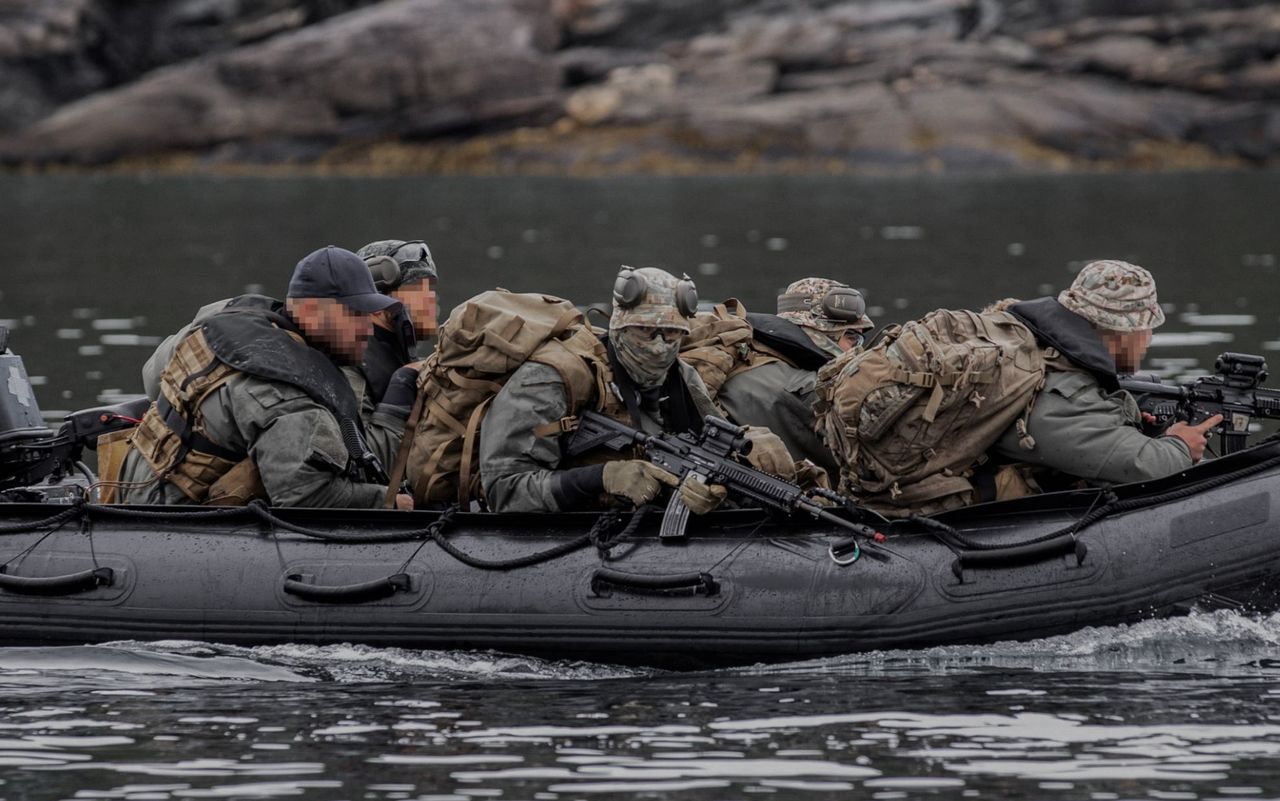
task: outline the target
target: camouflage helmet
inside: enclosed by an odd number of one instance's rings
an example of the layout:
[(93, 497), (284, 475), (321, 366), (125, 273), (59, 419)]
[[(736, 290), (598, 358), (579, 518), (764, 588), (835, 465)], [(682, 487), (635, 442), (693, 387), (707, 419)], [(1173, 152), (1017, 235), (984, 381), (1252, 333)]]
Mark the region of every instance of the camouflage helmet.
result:
[(874, 323), (867, 317), (865, 300), (860, 292), (839, 281), (823, 278), (811, 277), (792, 282), (777, 299), (778, 316), (804, 327), (839, 337), (847, 328), (862, 332), (874, 328)]
[(1058, 302), (1066, 308), (1084, 318), (1098, 328), (1112, 331), (1125, 332), (1154, 329), (1165, 321), (1164, 313), (1158, 302), (1154, 278), (1146, 269), (1123, 261), (1113, 260), (1100, 260), (1086, 264), (1070, 287), (1058, 295)]
[(630, 326), (649, 326), (689, 331), (689, 319), (697, 312), (697, 297), (695, 284), (686, 274), (680, 280), (664, 270), (653, 268), (633, 268), (624, 265), (620, 269), (614, 285), (610, 329), (618, 329)]
[(429, 248), (423, 240), (381, 240), (364, 245), (357, 253), (369, 267), (380, 292), (391, 292), (410, 282), (427, 279), (434, 280), (438, 278), (438, 272)]

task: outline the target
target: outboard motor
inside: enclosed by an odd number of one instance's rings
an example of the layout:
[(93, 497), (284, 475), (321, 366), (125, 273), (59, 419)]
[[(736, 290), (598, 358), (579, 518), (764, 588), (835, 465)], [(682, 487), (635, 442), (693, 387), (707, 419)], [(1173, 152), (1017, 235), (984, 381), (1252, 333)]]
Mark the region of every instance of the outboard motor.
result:
[(45, 426), (22, 359), (8, 349), (9, 329), (0, 326), (0, 489), (32, 483), (52, 471), (52, 464), (47, 465), (49, 453), (46, 448), (39, 447), (38, 443), (53, 439), (55, 433)]
[(0, 492), (19, 487), (31, 487), (47, 479), (55, 483), (77, 468), (92, 477), (80, 462), (84, 447), (95, 448), (99, 435), (135, 426), (150, 404), (146, 397), (112, 406), (99, 407), (70, 413), (56, 433), (45, 426), (21, 357), (8, 350), (9, 330), (0, 326)]

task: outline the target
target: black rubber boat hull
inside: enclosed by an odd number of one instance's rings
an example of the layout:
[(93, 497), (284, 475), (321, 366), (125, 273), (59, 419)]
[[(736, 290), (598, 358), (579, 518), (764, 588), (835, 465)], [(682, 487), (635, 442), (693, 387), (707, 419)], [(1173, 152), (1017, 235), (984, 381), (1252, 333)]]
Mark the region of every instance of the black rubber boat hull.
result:
[[(895, 535), (851, 564), (838, 565), (828, 550), (848, 538), (837, 528), (770, 519), (754, 511), (723, 512), (693, 523), (685, 542), (658, 542), (656, 514), (606, 556), (590, 545), (548, 561), (507, 571), (469, 568), (429, 540), (352, 544), (325, 541), (281, 530), (249, 515), (204, 522), (170, 514), (135, 520), (86, 510), (84, 518), (51, 530), (0, 535), (0, 645), (54, 645), (126, 640), (186, 639), (241, 644), (353, 642), (418, 649), (483, 649), (609, 662), (684, 667), (805, 659), (852, 652), (1032, 638), (1186, 612), (1195, 604), (1267, 611), (1280, 608), (1280, 536), (1275, 519), (1280, 466), (1150, 508), (1106, 518), (1080, 532), (1077, 547), (1053, 555), (959, 566), (955, 552), (925, 532)], [(500, 560), (541, 551), (582, 536), (597, 519), (595, 515), (504, 516), (459, 514), (443, 533), (454, 548), (481, 559)], [(1060, 529), (1100, 502), (1096, 492), (1051, 495), (973, 508), (941, 518), (967, 536), (988, 543), (1015, 543)], [(436, 516), (425, 512), (296, 510), (275, 513), (285, 521), (342, 535), (419, 530)], [(1280, 446), (1263, 446), (1151, 485), (1120, 488), (1121, 497), (1140, 497), (1278, 459)], [(66, 507), (34, 504), (0, 504), (0, 525), (15, 526), (47, 518)]]

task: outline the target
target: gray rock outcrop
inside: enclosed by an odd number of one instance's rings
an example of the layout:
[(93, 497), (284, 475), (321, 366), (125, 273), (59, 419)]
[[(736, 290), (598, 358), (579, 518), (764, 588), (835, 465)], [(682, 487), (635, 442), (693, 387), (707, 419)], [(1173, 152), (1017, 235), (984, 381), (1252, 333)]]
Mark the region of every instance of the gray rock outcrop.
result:
[[(103, 0), (52, 0), (38, 5), (0, 0), (0, 132), (0, 158), (10, 162), (96, 162), (180, 150), (267, 161), (314, 158), (353, 141), (435, 141), (442, 137), (496, 137), (515, 166), (548, 144), (569, 149), (586, 142), (607, 155), (611, 136), (621, 131), (646, 131), (646, 145), (680, 158), (724, 164), (747, 152), (760, 161), (795, 159), (871, 166), (1013, 168), (1098, 162), (1159, 167), (1178, 157), (1270, 163), (1280, 154), (1280, 8), (1273, 3), (1226, 0), (815, 0), (397, 0), (373, 4), (351, 0), (187, 0), (142, 4)], [(555, 133), (534, 141), (500, 139), (517, 126)]]

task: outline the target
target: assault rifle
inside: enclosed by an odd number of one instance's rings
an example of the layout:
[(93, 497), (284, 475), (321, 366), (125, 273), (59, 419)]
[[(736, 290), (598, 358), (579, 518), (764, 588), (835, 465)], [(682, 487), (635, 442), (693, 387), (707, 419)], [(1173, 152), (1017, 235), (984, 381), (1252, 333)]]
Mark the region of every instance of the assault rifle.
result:
[(1196, 424), (1220, 413), (1224, 419), (1216, 428), (1221, 434), (1223, 456), (1246, 448), (1249, 425), (1253, 418), (1280, 419), (1280, 390), (1262, 387), (1268, 376), (1267, 365), (1263, 356), (1226, 352), (1217, 357), (1213, 374), (1201, 377), (1185, 385), (1165, 383), (1155, 374), (1137, 374), (1120, 377), (1119, 386), (1135, 396), (1141, 410), (1155, 416), (1154, 433), (1161, 433), (1176, 420)]
[[(585, 411), (578, 417), (578, 426), (568, 446), (569, 455), (577, 455), (601, 446), (619, 452), (633, 445), (642, 445), (650, 462), (685, 480), (692, 477), (705, 483), (724, 485), (731, 497), (751, 505), (786, 514), (801, 511), (870, 539), (878, 533), (871, 527), (852, 522), (832, 513), (814, 500), (820, 497), (843, 504), (847, 500), (829, 490), (807, 490), (766, 472), (758, 470), (738, 460), (750, 452), (751, 442), (745, 437), (745, 429), (715, 416), (706, 416), (700, 437), (689, 433), (650, 435), (594, 411)], [(671, 494), (660, 530), (660, 538), (682, 537), (690, 512), (677, 491)]]

